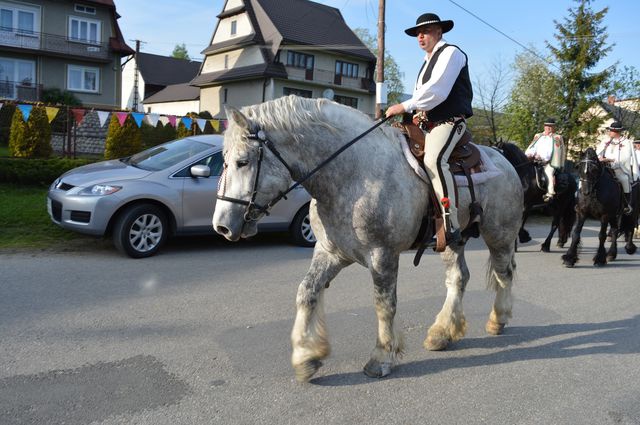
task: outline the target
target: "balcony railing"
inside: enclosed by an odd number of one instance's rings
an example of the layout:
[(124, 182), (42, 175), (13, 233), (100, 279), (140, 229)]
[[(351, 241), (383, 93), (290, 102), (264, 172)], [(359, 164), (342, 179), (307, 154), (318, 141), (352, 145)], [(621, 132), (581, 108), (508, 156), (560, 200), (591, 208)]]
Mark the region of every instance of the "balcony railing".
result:
[(91, 58), (104, 60), (109, 59), (109, 43), (100, 43), (71, 38), (65, 36), (14, 29), (0, 28), (0, 46), (8, 46), (23, 49), (48, 52), (85, 58)]
[(0, 99), (13, 99), (21, 101), (39, 101), (41, 96), (42, 88), (42, 84), (37, 84), (4, 80), (5, 81), (0, 81)]

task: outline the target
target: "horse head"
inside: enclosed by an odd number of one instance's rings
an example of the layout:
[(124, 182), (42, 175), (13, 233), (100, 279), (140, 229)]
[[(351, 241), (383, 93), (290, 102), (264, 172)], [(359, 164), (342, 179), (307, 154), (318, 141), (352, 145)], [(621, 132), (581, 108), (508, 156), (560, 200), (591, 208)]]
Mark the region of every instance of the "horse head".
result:
[(580, 186), (580, 192), (584, 195), (589, 195), (594, 189), (602, 173), (602, 167), (603, 167), (598, 158), (596, 152), (593, 148), (588, 147), (581, 156), (579, 168)]
[(274, 203), (280, 199), (279, 195), (285, 191), (292, 179), (285, 163), (280, 162), (264, 128), (255, 119), (251, 119), (237, 109), (228, 108), (226, 112), (228, 119), (228, 126), (224, 136), (224, 170), (219, 182), (216, 205), (212, 222), (214, 230), (232, 242), (257, 234), (257, 223), (264, 215), (269, 214), (269, 210)]

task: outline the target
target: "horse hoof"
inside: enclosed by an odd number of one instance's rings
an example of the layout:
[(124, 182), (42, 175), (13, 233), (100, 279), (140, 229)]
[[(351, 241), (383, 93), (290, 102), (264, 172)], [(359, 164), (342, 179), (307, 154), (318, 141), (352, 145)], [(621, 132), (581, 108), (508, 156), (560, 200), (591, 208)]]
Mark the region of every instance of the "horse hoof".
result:
[(556, 247), (560, 248), (564, 248), (565, 247), (565, 243), (563, 242), (557, 242)]
[(550, 251), (550, 250), (549, 246), (543, 245), (541, 247), (541, 251), (547, 253), (551, 252)]
[(363, 370), (365, 374), (369, 377), (374, 378), (381, 378), (386, 376), (391, 373), (391, 364), (387, 362), (381, 363), (371, 358), (364, 367)]
[(625, 247), (625, 250), (628, 255), (632, 255), (636, 253), (637, 249), (637, 246), (634, 244), (628, 247)]
[(519, 242), (522, 243), (526, 243), (532, 240), (532, 238), (531, 237), (527, 235), (526, 237), (519, 237)]
[(430, 351), (440, 351), (445, 350), (448, 346), (450, 342), (449, 338), (440, 337), (436, 337), (429, 335), (425, 340), (423, 344), (424, 348)]
[(498, 335), (502, 334), (504, 330), (505, 324), (495, 322), (491, 320), (489, 320), (486, 325), (485, 328), (486, 332), (492, 335)]
[(323, 364), (321, 360), (315, 359), (310, 360), (306, 361), (301, 364), (294, 367), (295, 371), (296, 379), (298, 382), (303, 383), (308, 382), (309, 380), (317, 371)]

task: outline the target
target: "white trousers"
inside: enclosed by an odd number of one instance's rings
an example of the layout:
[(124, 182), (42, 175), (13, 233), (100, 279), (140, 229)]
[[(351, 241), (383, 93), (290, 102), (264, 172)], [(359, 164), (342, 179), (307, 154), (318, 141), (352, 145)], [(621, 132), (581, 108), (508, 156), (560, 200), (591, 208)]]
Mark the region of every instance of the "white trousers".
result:
[[(426, 134), (425, 139), (425, 147), (424, 164), (431, 181), (442, 211), (444, 218), (448, 217), (445, 223), (449, 222), (449, 227), (446, 231), (453, 231), (460, 228), (457, 214), (455, 189), (453, 176), (449, 168), (448, 160), (454, 148), (466, 130), (466, 123), (462, 121), (456, 124), (455, 127), (453, 123), (444, 123), (435, 127)], [(448, 203), (448, 209), (444, 206)]]
[(547, 194), (551, 196), (555, 196), (554, 179), (554, 173), (555, 169), (549, 164), (551, 163), (547, 163), (544, 168), (544, 171), (547, 178)]

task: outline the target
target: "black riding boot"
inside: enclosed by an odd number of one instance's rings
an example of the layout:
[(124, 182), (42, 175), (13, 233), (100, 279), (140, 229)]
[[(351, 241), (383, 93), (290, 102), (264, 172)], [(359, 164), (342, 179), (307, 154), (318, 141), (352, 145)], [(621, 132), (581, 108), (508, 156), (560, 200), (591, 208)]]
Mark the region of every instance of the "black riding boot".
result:
[(628, 215), (631, 214), (632, 210), (631, 203), (631, 194), (630, 192), (628, 193), (624, 193), (625, 206), (623, 212), (623, 213)]

